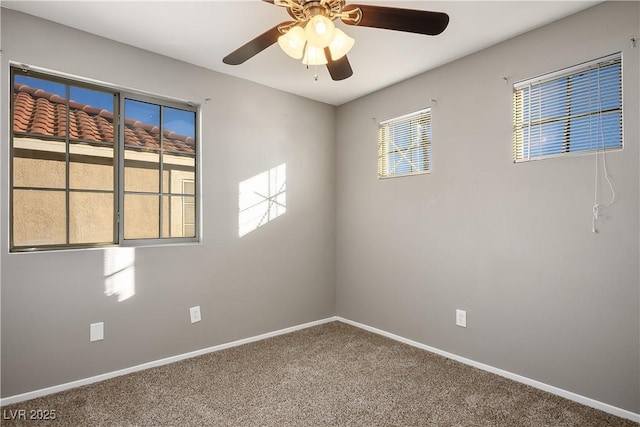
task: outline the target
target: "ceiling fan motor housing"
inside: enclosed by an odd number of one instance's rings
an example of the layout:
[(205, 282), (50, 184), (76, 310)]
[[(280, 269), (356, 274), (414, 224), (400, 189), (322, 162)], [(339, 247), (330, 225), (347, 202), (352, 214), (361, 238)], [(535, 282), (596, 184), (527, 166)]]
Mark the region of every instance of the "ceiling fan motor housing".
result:
[(345, 6), (345, 0), (281, 0), (281, 5), (285, 6), (291, 17), (292, 17), (302, 24), (304, 24), (315, 16), (320, 15), (324, 16), (331, 20), (334, 20), (341, 17), (343, 7)]

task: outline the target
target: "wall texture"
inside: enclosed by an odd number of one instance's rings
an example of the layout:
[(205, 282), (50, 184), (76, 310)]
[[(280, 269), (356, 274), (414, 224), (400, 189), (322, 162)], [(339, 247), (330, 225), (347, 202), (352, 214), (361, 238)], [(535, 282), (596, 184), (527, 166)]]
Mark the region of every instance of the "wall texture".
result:
[[(630, 36), (638, 37), (640, 6), (635, 2), (606, 3), (337, 108), (324, 105), (146, 52), (12, 11), (2, 9), (2, 73), (0, 174), (1, 202), (2, 397), (6, 397), (107, 372), (337, 314), (475, 360), (638, 413), (640, 409), (639, 171), (639, 48), (631, 48)], [(135, 295), (119, 303), (104, 277), (105, 250), (7, 254), (8, 194), (8, 61), (15, 61), (202, 104), (202, 147), (203, 243), (195, 245), (135, 249)], [(602, 213), (598, 235), (591, 232), (595, 163), (593, 154), (514, 165), (511, 160), (511, 84), (516, 81), (616, 52), (623, 51), (625, 96), (625, 150), (607, 155), (609, 171), (617, 193), (616, 203)], [(430, 175), (377, 180), (377, 122), (427, 106), (433, 106), (434, 170)], [(238, 183), (284, 163), (287, 171), (287, 213), (261, 228), (238, 239)], [(105, 341), (89, 343), (88, 324), (105, 321)], [(190, 326), (187, 307), (200, 304), (204, 321)], [(468, 310), (468, 328), (454, 327), (454, 309)], [(304, 140), (298, 137), (317, 121), (327, 125)], [(606, 187), (601, 185), (602, 203), (607, 201)], [(296, 110), (296, 121), (286, 114)]]
[[(639, 148), (639, 47), (633, 48), (629, 38), (639, 36), (640, 5), (636, 2), (607, 2), (337, 108), (337, 314), (471, 359), (632, 411), (640, 413)], [(515, 82), (617, 52), (623, 51), (625, 149), (605, 156), (617, 196), (615, 204), (602, 212), (596, 235), (591, 230), (596, 156), (588, 155), (518, 164), (512, 162), (511, 86)], [(433, 110), (433, 172), (428, 175), (382, 180), (377, 179), (377, 122), (430, 106)], [(467, 328), (455, 327), (455, 308), (467, 310)], [(600, 203), (609, 201), (608, 187), (602, 184)]]
[[(2, 77), (1, 222), (1, 268), (2, 398), (92, 376), (331, 316), (335, 309), (335, 179), (334, 108), (147, 52), (2, 8)], [(137, 90), (201, 103), (203, 237), (201, 245), (135, 248), (135, 295), (121, 302), (109, 293), (104, 267), (107, 251), (95, 250), (8, 254), (8, 113), (8, 61), (27, 64)], [(287, 182), (287, 213), (239, 239), (238, 235), (238, 183), (281, 164), (286, 162)], [(105, 340), (89, 343), (89, 323), (105, 321)], [(188, 307), (200, 304), (203, 321), (191, 326)], [(327, 124), (304, 139), (300, 138), (314, 122)], [(296, 111), (295, 120), (285, 112)]]

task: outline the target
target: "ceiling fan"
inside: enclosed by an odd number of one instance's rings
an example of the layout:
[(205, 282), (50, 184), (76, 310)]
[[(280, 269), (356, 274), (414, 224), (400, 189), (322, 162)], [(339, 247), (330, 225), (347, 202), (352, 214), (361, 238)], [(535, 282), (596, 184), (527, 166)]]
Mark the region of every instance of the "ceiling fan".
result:
[(354, 4), (347, 5), (345, 0), (261, 0), (285, 8), (294, 21), (285, 21), (273, 27), (224, 57), (223, 62), (230, 65), (239, 65), (277, 42), (285, 53), (296, 59), (301, 59), (304, 65), (326, 65), (332, 80), (342, 80), (351, 76), (353, 72), (346, 55), (353, 46), (355, 41), (334, 25), (333, 21), (337, 19), (348, 25), (386, 29), (428, 35), (437, 35), (443, 32), (449, 23), (449, 17), (446, 13), (368, 5)]

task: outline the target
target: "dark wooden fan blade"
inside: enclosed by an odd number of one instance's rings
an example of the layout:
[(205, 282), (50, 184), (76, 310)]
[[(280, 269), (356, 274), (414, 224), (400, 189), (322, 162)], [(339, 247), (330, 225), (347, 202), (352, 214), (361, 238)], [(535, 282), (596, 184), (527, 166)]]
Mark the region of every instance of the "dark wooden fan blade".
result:
[(345, 24), (415, 33), (429, 35), (436, 35), (442, 33), (449, 23), (449, 17), (446, 13), (427, 11), (376, 6), (355, 4), (351, 4), (344, 8), (345, 12), (359, 8), (362, 12), (362, 17), (361, 21), (357, 23), (346, 20), (342, 20)]
[(325, 47), (324, 51), (328, 61), (327, 68), (331, 76), (332, 80), (337, 81), (343, 80), (353, 75), (352, 69), (346, 55), (339, 59), (334, 61), (331, 58), (329, 47)]
[(282, 34), (278, 29), (279, 27), (293, 23), (293, 21), (289, 21), (278, 24), (229, 54), (223, 58), (223, 63), (231, 65), (238, 65), (246, 61), (270, 46), (277, 42), (278, 37)]

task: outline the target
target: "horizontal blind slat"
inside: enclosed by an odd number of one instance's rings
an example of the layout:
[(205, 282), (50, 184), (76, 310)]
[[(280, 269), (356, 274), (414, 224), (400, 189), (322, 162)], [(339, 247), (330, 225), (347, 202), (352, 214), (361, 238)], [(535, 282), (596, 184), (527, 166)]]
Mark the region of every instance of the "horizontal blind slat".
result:
[(527, 84), (518, 83), (514, 84), (513, 107), (513, 150), (514, 160), (519, 160), (569, 152), (622, 147), (622, 105), (621, 58), (618, 54), (603, 61), (597, 60), (579, 67), (571, 67), (570, 72), (554, 72), (552, 78), (542, 77)]
[(411, 174), (430, 170), (431, 160), (430, 140), (431, 136), (431, 122), (430, 109), (425, 109), (379, 123), (378, 140), (378, 173), (380, 177)]

